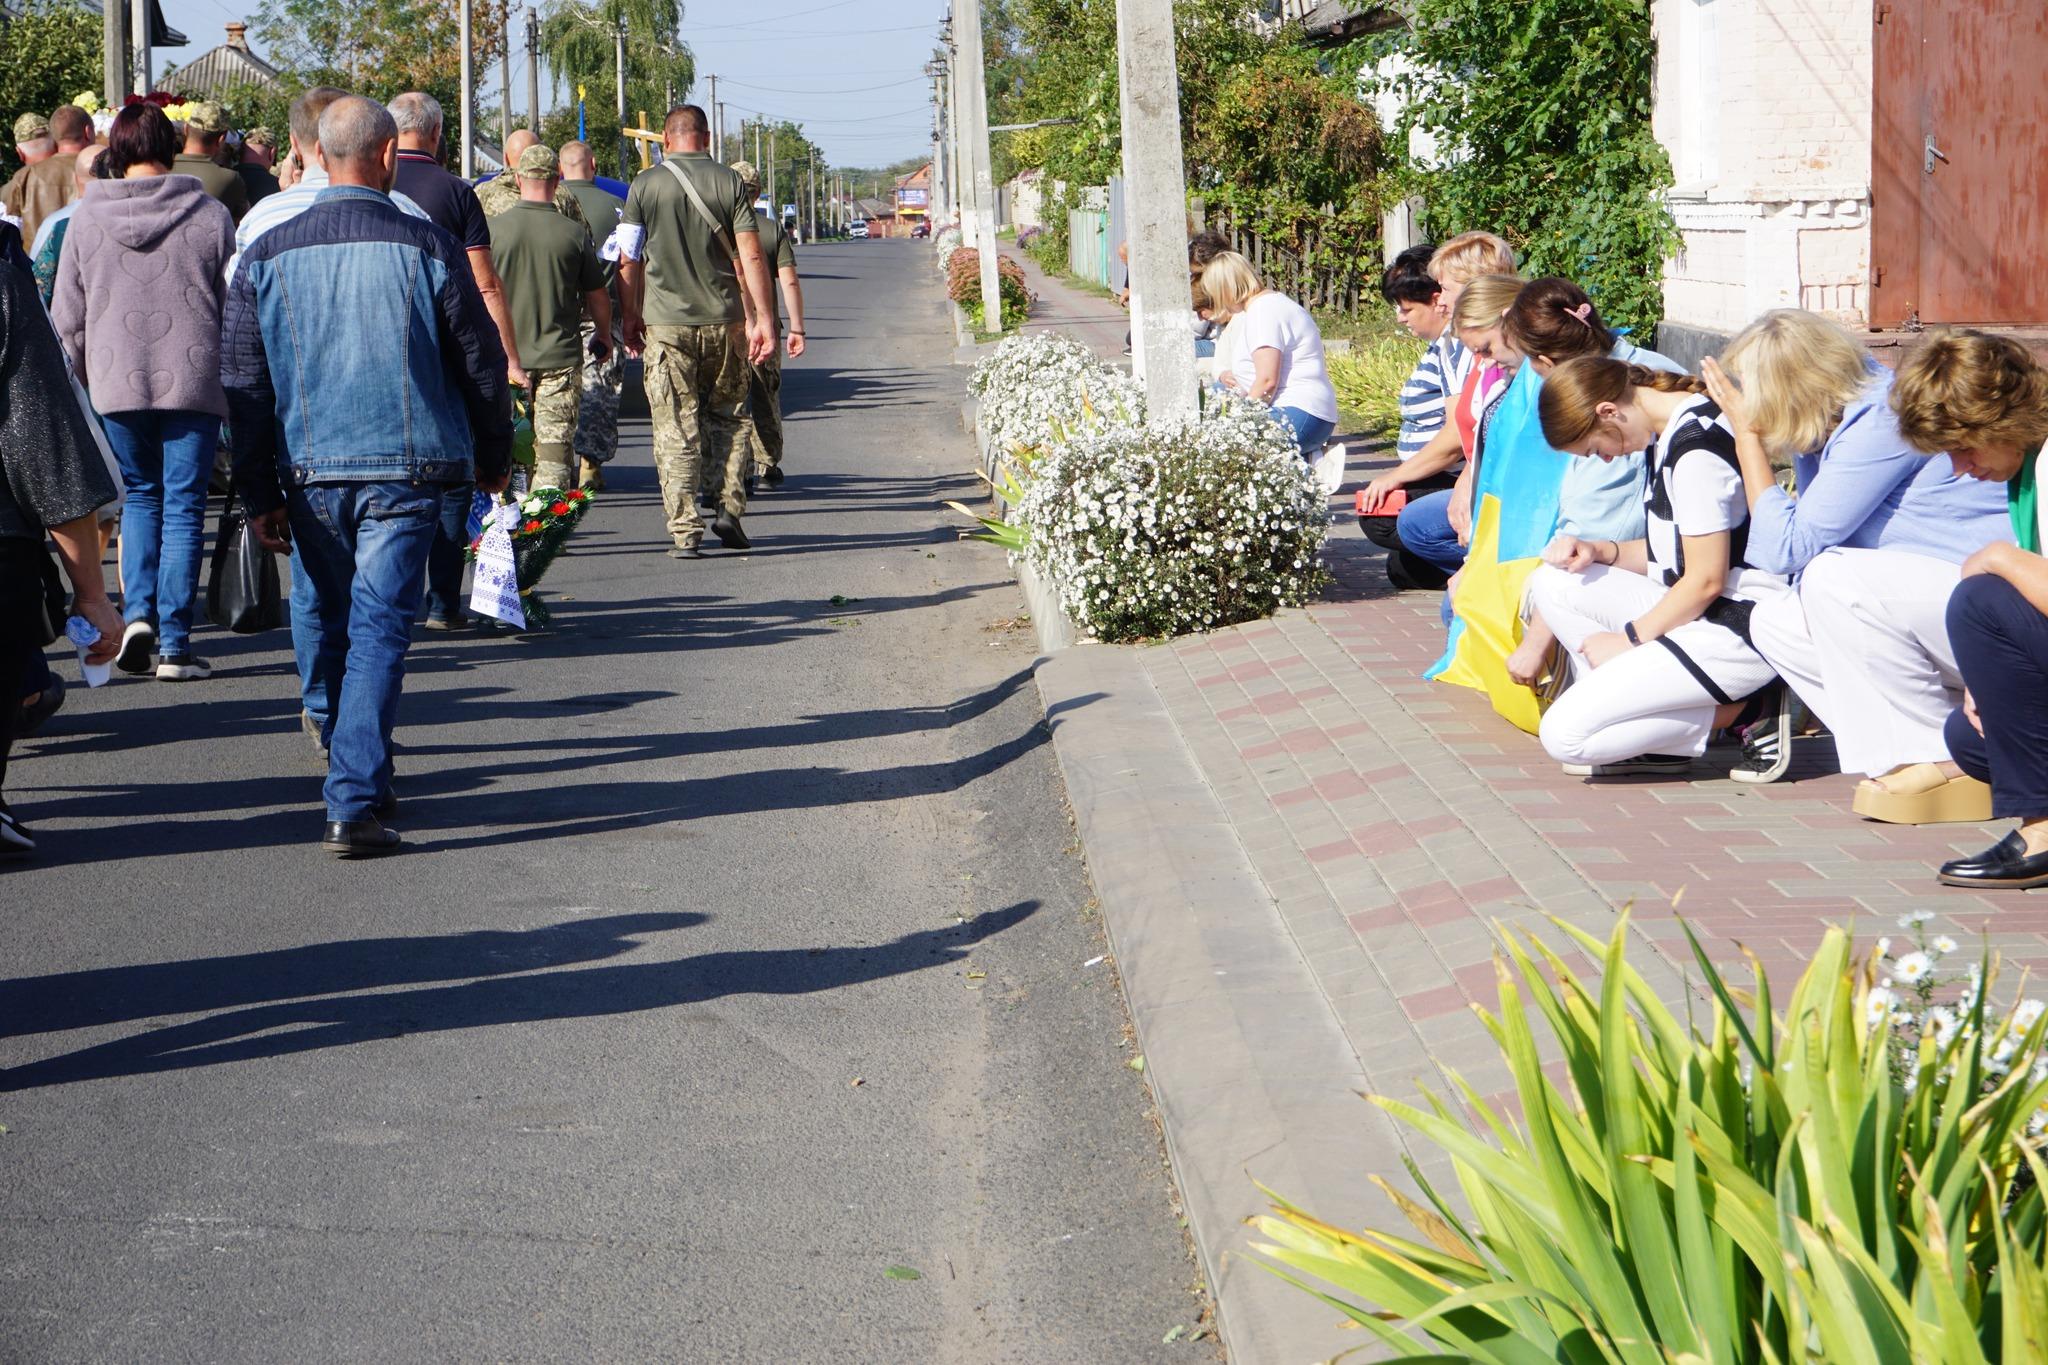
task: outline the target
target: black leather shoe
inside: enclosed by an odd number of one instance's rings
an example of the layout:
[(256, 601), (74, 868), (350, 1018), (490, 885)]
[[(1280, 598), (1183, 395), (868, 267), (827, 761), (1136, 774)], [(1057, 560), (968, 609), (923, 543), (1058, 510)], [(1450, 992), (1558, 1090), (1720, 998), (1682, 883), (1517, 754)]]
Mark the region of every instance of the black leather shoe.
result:
[(400, 846), (401, 840), (398, 833), (383, 826), (375, 816), (368, 816), (356, 821), (328, 821), (321, 847), (324, 851), (342, 858), (372, 857), (393, 852)]
[(694, 544), (676, 544), (671, 546), (667, 552), (669, 558), (681, 560), (695, 560), (704, 558), (701, 548)]
[(772, 489), (781, 487), (784, 481), (785, 475), (778, 465), (770, 464), (762, 467), (761, 477), (766, 486)]
[(715, 511), (717, 507), (717, 498), (713, 493), (706, 491), (700, 491), (697, 498), (699, 508), (704, 511)]
[(399, 808), (399, 801), (394, 791), (389, 791), (372, 808), (371, 813), (380, 820), (390, 820), (397, 815)]
[(2027, 889), (2048, 885), (2048, 852), (2027, 855), (2025, 839), (2015, 830), (1998, 844), (1980, 854), (1947, 862), (1938, 870), (1938, 880), (1945, 885), (1974, 888)]
[(713, 521), (711, 529), (725, 547), (730, 549), (743, 550), (751, 547), (751, 543), (742, 529), (738, 518), (723, 512)]

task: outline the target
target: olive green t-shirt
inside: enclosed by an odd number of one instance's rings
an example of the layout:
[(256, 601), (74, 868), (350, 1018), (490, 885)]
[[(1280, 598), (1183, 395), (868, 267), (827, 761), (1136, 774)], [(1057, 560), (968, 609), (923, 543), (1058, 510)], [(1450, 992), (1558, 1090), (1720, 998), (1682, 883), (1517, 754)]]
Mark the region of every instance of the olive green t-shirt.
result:
[[(733, 261), (710, 222), (698, 212), (666, 166), (656, 166), (640, 173), (631, 184), (622, 223), (645, 229), (640, 255), (646, 271), (642, 308), (644, 320), (653, 325), (702, 326), (736, 322), (743, 318), (741, 287)], [(689, 175), (707, 205), (731, 234), (758, 234), (759, 228), (752, 203), (736, 173), (712, 160), (708, 153), (674, 153), (668, 159)]]
[(489, 220), (492, 256), (503, 283), (521, 363), (529, 371), (549, 371), (580, 366), (580, 328), (584, 312), (584, 293), (605, 288), (605, 272), (586, 228), (560, 214), (551, 204), (520, 201)]
[(790, 235), (780, 222), (770, 217), (759, 217), (760, 241), (764, 260), (770, 276), (770, 296), (772, 309), (779, 326), (781, 299), (779, 273), (784, 268), (795, 269), (795, 259)]
[(203, 156), (182, 153), (176, 156), (170, 168), (171, 173), (189, 175), (199, 179), (208, 194), (226, 206), (237, 223), (246, 215), (250, 207), (248, 188), (242, 178), (232, 170), (223, 167)]

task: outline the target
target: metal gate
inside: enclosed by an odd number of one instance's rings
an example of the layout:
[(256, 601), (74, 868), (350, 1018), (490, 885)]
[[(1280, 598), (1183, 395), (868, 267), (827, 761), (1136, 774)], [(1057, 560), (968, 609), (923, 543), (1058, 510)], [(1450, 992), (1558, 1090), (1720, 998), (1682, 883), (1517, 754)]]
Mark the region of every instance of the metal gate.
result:
[(1871, 325), (1879, 328), (1943, 323), (2011, 325), (2048, 323), (2048, 261), (2043, 261), (2043, 217), (2048, 208), (2048, 9), (2042, 0), (1876, 0), (1871, 241)]

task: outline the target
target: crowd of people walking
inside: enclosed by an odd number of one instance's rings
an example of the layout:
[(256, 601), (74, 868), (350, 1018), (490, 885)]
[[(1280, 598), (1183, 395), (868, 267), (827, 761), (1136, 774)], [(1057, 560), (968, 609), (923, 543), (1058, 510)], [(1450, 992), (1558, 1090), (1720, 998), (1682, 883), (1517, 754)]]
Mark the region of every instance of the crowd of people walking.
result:
[[(1741, 747), (1728, 776), (1762, 784), (1784, 778), (1803, 719), (1826, 725), (1844, 771), (1863, 775), (1853, 805), (1865, 817), (1902, 824), (2016, 818), (2018, 827), (1992, 849), (1942, 865), (1941, 882), (1992, 889), (2048, 886), (2048, 582), (2034, 469), (2048, 429), (2048, 372), (2018, 340), (1966, 330), (1929, 336), (1889, 371), (1838, 323), (1802, 310), (1774, 310), (1741, 331), (1695, 374), (1611, 330), (1581, 287), (1561, 278), (1521, 279), (1509, 244), (1488, 232), (1402, 253), (1385, 272), (1382, 291), (1402, 323), (1429, 345), (1402, 392), (1398, 462), (1357, 495), (1362, 527), (1389, 551), (1388, 576), (1401, 588), (1444, 589), (1445, 621), (1519, 597), (1518, 644), (1486, 663), (1505, 683), (1540, 694), (1539, 742), (1570, 773), (1593, 779), (1689, 774), (1718, 732)], [(1513, 462), (1539, 463), (1568, 456), (1554, 484), (1554, 535), (1536, 563), (1473, 555), (1485, 493)]]
[[(90, 676), (104, 665), (167, 682), (203, 682), (213, 667), (193, 650), (209, 492), (222, 467), (252, 536), (291, 564), (290, 617), (304, 731), (328, 762), (321, 847), (349, 858), (399, 847), (391, 737), (413, 630), (471, 629), (462, 591), (475, 505), (515, 486), (588, 498), (614, 454), (626, 356), (644, 359), (671, 556), (699, 559), (707, 530), (729, 549), (749, 547), (742, 520), (758, 483), (781, 483), (780, 350), (804, 351), (802, 299), (790, 237), (754, 209), (759, 177), (711, 158), (704, 111), (680, 105), (666, 115), (660, 159), (616, 195), (599, 184), (588, 145), (545, 146), (528, 130), (508, 141), (505, 172), (479, 188), (444, 168), (444, 116), (433, 97), (413, 91), (384, 104), (328, 86), (293, 101), (286, 157), (267, 128), (236, 135), (218, 104), (197, 102), (177, 125), (156, 102), (132, 101), (100, 124), (74, 105), (14, 124), (23, 169), (0, 195), (0, 858), (32, 855), (35, 832), (4, 799), (8, 748), (63, 705), (45, 650), (69, 636)], [(532, 430), (532, 470), (515, 472), (516, 422)], [(118, 545), (118, 609), (102, 565)]]

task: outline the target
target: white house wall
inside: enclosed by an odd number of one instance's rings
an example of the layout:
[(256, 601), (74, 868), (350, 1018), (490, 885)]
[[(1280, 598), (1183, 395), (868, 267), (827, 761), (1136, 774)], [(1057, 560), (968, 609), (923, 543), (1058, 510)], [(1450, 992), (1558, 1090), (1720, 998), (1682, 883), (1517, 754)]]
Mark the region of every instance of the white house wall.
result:
[(1771, 307), (1803, 306), (1861, 327), (1868, 320), (1868, 294), (1873, 0), (1653, 0), (1653, 20), (1658, 44), (1654, 129), (1671, 155), (1676, 183), (1668, 201), (1685, 246), (1665, 271), (1666, 325), (1706, 333), (1731, 332)]

